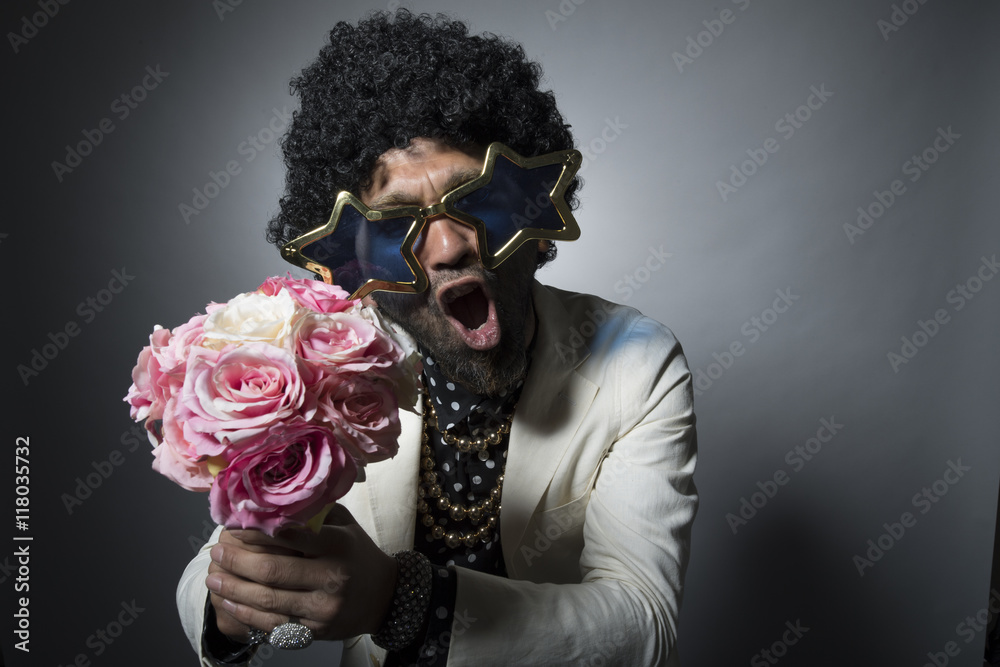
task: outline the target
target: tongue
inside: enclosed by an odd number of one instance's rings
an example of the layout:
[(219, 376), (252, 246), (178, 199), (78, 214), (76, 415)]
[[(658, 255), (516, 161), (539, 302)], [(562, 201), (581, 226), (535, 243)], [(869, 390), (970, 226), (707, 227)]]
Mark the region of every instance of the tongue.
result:
[(447, 306), (450, 323), (466, 345), (473, 349), (484, 351), (495, 347), (499, 342), (501, 333), (495, 307), (482, 289), (478, 287), (467, 294), (457, 298)]

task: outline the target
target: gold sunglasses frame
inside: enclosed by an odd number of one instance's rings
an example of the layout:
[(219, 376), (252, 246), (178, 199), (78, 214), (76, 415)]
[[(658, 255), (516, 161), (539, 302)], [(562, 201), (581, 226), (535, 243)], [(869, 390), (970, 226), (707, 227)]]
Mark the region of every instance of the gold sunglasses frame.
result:
[[(305, 256), (301, 250), (310, 244), (333, 234), (337, 227), (344, 208), (350, 205), (369, 221), (388, 220), (403, 217), (412, 217), (413, 221), (401, 244), (400, 253), (415, 278), (413, 282), (397, 282), (369, 279), (351, 295), (351, 299), (359, 299), (375, 291), (419, 293), (427, 289), (429, 282), (425, 271), (413, 252), (413, 247), (424, 228), (427, 219), (444, 214), (475, 229), (480, 258), (485, 268), (492, 270), (512, 255), (522, 243), (532, 240), (569, 241), (579, 239), (580, 229), (563, 195), (582, 164), (582, 153), (573, 149), (557, 151), (534, 157), (524, 157), (498, 141), (488, 145), (481, 175), (442, 195), (441, 202), (428, 207), (406, 206), (381, 210), (371, 209), (350, 192), (342, 191), (338, 194), (331, 216), (326, 223), (286, 243), (281, 251), (282, 257), (290, 263), (320, 275), (326, 283), (333, 284), (332, 270)], [(548, 195), (564, 226), (561, 230), (521, 227), (497, 252), (489, 253), (486, 225), (483, 221), (456, 209), (455, 203), (492, 180), (496, 161), (501, 155), (522, 169), (529, 170), (554, 164), (562, 164), (562, 171)]]

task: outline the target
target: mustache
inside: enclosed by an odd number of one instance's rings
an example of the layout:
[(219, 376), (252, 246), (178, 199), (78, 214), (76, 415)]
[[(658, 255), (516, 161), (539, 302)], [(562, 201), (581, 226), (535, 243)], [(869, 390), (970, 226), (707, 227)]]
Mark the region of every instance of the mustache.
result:
[(429, 286), (427, 291), (429, 295), (436, 296), (438, 291), (442, 285), (462, 278), (471, 277), (480, 279), (491, 288), (495, 289), (499, 283), (499, 277), (498, 272), (486, 269), (480, 263), (459, 269), (447, 269), (435, 273), (434, 277)]

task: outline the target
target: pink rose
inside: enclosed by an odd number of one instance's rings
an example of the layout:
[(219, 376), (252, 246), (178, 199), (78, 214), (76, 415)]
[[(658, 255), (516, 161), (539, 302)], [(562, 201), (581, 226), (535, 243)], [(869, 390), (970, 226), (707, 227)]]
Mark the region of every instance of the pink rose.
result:
[(342, 373), (346, 372), (357, 373), (380, 371), (387, 372), (404, 360), (403, 350), (383, 331), (361, 316), (348, 313), (316, 314), (303, 315), (296, 323), (292, 332), (294, 351), (300, 356), (318, 367)]
[(419, 383), (417, 379), (422, 367), (421, 356), (414, 341), (410, 336), (383, 317), (377, 308), (365, 307), (358, 310), (358, 315), (370, 321), (392, 341), (393, 348), (390, 354), (393, 362), (379, 371), (380, 378), (392, 384), (401, 408), (414, 412), (419, 396), (418, 391)]
[(284, 278), (275, 276), (266, 279), (258, 289), (263, 294), (271, 296), (275, 295), (283, 288), (287, 290), (299, 305), (321, 313), (329, 313), (345, 311), (353, 307), (356, 302), (349, 300), (349, 294), (338, 286), (311, 279), (295, 279), (290, 277)]
[[(271, 425), (300, 415), (308, 420), (315, 414), (315, 407), (309, 404), (294, 356), (286, 350), (263, 343), (250, 343), (239, 347), (228, 346), (217, 352), (202, 348), (191, 348), (183, 385), (173, 419), (182, 424), (184, 440), (191, 444), (199, 455), (235, 455), (232, 445), (261, 433)], [(165, 415), (164, 423), (165, 431), (172, 420)]]
[(272, 426), (239, 454), (216, 478), (210, 493), (210, 507), (213, 520), (230, 528), (259, 529), (270, 535), (285, 527), (303, 525), (347, 492), (356, 479), (357, 471), (354, 463), (329, 429), (300, 420)]
[(183, 384), (186, 358), (190, 346), (199, 344), (203, 336), (202, 324), (206, 316), (198, 315), (171, 331), (157, 326), (150, 336), (150, 345), (143, 348), (132, 373), (133, 384), (124, 400), (132, 405), (131, 415), (134, 420), (140, 421), (148, 417), (154, 420), (162, 418), (164, 406), (169, 398), (180, 390)]
[(397, 398), (389, 384), (360, 375), (329, 376), (317, 387), (318, 419), (331, 423), (341, 441), (360, 465), (377, 462), (393, 457), (397, 453), (400, 430)]

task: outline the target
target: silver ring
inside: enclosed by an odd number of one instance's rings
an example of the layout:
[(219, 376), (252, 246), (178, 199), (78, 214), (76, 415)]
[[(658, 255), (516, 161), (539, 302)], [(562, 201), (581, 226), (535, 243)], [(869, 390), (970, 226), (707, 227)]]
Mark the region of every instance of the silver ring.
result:
[(303, 649), (309, 646), (313, 640), (313, 633), (308, 627), (301, 624), (296, 618), (292, 618), (289, 622), (276, 626), (268, 636), (267, 641), (273, 646), (280, 649), (291, 650)]
[(247, 643), (254, 646), (264, 643), (267, 639), (268, 633), (264, 631), (255, 628), (251, 628), (248, 641)]

